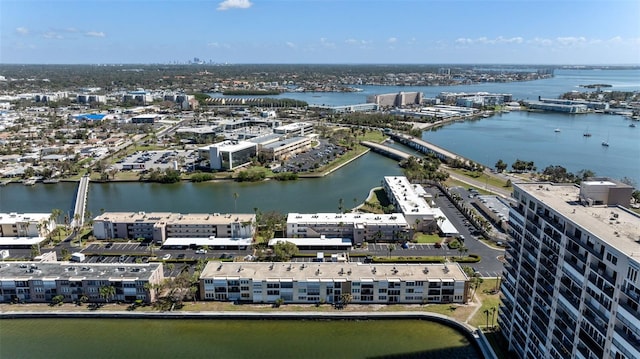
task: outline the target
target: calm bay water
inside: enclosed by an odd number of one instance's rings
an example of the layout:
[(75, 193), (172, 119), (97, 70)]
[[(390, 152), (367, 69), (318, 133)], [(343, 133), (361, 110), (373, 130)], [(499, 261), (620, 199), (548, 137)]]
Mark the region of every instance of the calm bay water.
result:
[[(323, 178), (303, 179), (289, 182), (269, 181), (258, 183), (239, 183), (230, 181), (209, 183), (150, 184), (137, 182), (119, 183), (91, 183), (88, 197), (88, 210), (95, 215), (101, 213), (101, 209), (108, 211), (168, 211), (186, 213), (242, 212), (251, 213), (257, 208), (264, 212), (274, 210), (282, 212), (334, 212), (338, 210), (339, 201), (342, 197), (344, 208), (354, 207), (354, 197), (358, 205), (366, 198), (371, 188), (379, 186), (383, 176), (402, 174), (397, 162), (373, 153), (368, 153), (337, 171)], [(0, 188), (0, 212), (50, 212), (54, 207), (66, 211), (72, 211), (77, 185), (72, 183), (59, 183), (55, 185), (38, 184), (32, 187), (19, 184), (12, 184)], [(233, 193), (238, 193), (238, 200), (234, 202)]]
[(323, 321), (288, 321), (259, 320), (255, 321), (223, 320), (73, 319), (17, 319), (0, 321), (0, 357), (16, 359), (23, 358), (76, 358), (80, 357), (103, 358), (328, 358), (381, 358), (385, 357), (458, 358), (472, 359), (481, 357), (473, 345), (459, 332), (447, 326), (427, 321), (411, 320)]
[[(500, 159), (510, 165), (517, 159), (533, 161), (540, 171), (550, 165), (559, 165), (574, 173), (584, 169), (593, 170), (597, 175), (619, 179), (627, 177), (635, 181), (636, 185), (640, 185), (640, 130), (629, 127), (630, 120), (626, 120), (621, 116), (598, 114), (568, 115), (569, 114), (522, 112), (515, 111), (476, 121), (458, 122), (439, 129), (423, 132), (423, 139), (490, 167)], [(601, 146), (603, 140), (608, 140), (610, 147)], [(587, 131), (591, 133), (591, 137), (582, 136)]]
[[(441, 92), (483, 92), (512, 94), (514, 100), (536, 100), (538, 96), (551, 98), (555, 98), (566, 92), (573, 91), (594, 91), (590, 89), (581, 88), (580, 85), (597, 84), (609, 84), (613, 86), (602, 90), (627, 91), (640, 91), (640, 70), (556, 70), (553, 78), (547, 79), (523, 82), (497, 83), (487, 83), (470, 85), (448, 86), (390, 86), (354, 85), (364, 91), (343, 93), (321, 92), (285, 93), (271, 97), (289, 98), (304, 101), (310, 104), (333, 106), (348, 105), (366, 103), (367, 96), (376, 94), (397, 93), (402, 91), (407, 92), (422, 92), (425, 97), (435, 97)], [(218, 92), (209, 94), (214, 97), (237, 98), (245, 98), (253, 96), (224, 96)]]
[[(516, 159), (533, 161), (540, 171), (549, 165), (560, 165), (573, 172), (588, 168), (598, 175), (616, 178), (629, 177), (640, 186), (640, 128), (628, 128), (629, 121), (620, 116), (595, 114), (575, 115), (519, 112), (515, 111), (482, 120), (456, 123), (423, 134), (423, 138), (447, 149), (490, 167), (500, 159), (511, 165)], [(400, 174), (401, 170), (394, 161), (371, 152), (327, 177), (289, 182), (238, 183), (232, 182), (191, 184), (187, 183), (169, 185), (136, 183), (91, 184), (88, 200), (88, 210), (95, 215), (103, 210), (110, 211), (237, 212), (252, 212), (255, 207), (264, 212), (274, 210), (285, 212), (332, 212), (338, 210), (338, 202), (342, 197), (345, 209), (352, 207), (354, 197), (359, 204), (367, 195), (370, 188), (379, 185), (383, 176)], [(304, 93), (286, 94), (312, 103), (319, 99), (330, 105), (362, 103), (369, 94), (409, 91), (423, 91), (426, 96), (434, 96), (442, 91), (470, 92), (479, 91), (513, 93), (515, 98), (555, 97), (564, 92), (578, 89), (579, 85), (598, 83), (612, 84), (614, 90), (640, 90), (640, 70), (557, 70), (555, 78), (526, 82), (482, 84), (469, 86), (419, 87), (361, 86), (365, 91), (356, 93)], [(76, 184), (60, 183), (55, 185), (37, 185), (29, 188), (16, 183), (0, 188), (0, 212), (50, 212), (54, 207), (71, 212), (76, 190)], [(608, 148), (600, 145), (606, 139), (611, 143)], [(591, 137), (581, 136), (587, 130), (592, 133)], [(234, 202), (232, 193), (238, 193), (238, 199)]]

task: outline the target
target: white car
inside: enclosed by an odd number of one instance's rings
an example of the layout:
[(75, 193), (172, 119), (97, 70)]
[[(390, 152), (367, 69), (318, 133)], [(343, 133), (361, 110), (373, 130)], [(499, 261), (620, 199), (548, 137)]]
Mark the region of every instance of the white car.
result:
[(169, 253), (165, 254), (162, 258), (164, 259), (162, 260), (167, 260), (171, 258), (171, 254)]
[(206, 254), (207, 252), (207, 250), (203, 249), (199, 249), (194, 253), (199, 254)]

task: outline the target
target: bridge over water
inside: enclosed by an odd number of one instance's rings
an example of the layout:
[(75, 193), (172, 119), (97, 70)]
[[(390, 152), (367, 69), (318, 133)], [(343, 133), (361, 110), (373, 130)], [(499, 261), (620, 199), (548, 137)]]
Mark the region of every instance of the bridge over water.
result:
[(80, 179), (78, 186), (74, 208), (74, 213), (72, 218), (71, 227), (74, 228), (79, 228), (83, 226), (84, 222), (87, 201), (87, 197), (89, 186), (90, 178), (87, 174)]

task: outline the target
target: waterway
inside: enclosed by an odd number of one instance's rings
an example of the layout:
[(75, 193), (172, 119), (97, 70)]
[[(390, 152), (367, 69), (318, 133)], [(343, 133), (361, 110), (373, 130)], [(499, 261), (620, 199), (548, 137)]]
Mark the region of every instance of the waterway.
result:
[(13, 319), (0, 321), (0, 357), (16, 359), (23, 358), (75, 358), (80, 357), (103, 358), (333, 358), (385, 358), (408, 357), (433, 358), (482, 358), (480, 354), (463, 334), (447, 326), (429, 321), (413, 320), (369, 320), (363, 321), (215, 320), (77, 319)]
[[(117, 183), (91, 183), (88, 198), (88, 209), (95, 216), (103, 211), (160, 211), (190, 213), (223, 213), (236, 212), (253, 213), (255, 207), (263, 212), (271, 211), (308, 213), (313, 212), (337, 212), (341, 198), (344, 208), (350, 208), (363, 202), (371, 188), (380, 186), (383, 176), (401, 175), (401, 169), (395, 161), (374, 153), (368, 153), (340, 169), (324, 177), (291, 181), (269, 181), (257, 183), (241, 183), (229, 181), (222, 182), (163, 184), (133, 182)], [(50, 212), (54, 207), (72, 213), (77, 184), (63, 182), (53, 185), (38, 184), (30, 186), (14, 183), (0, 188), (0, 212)], [(238, 199), (234, 200), (234, 193), (238, 193)]]
[[(550, 165), (559, 165), (574, 173), (584, 169), (592, 170), (597, 175), (620, 179), (627, 176), (640, 186), (640, 130), (629, 127), (630, 120), (625, 120), (622, 116), (598, 114), (569, 115), (569, 114), (515, 111), (476, 121), (457, 122), (441, 128), (423, 132), (422, 139), (492, 168), (499, 159), (510, 165), (517, 159), (534, 162), (539, 171)], [(610, 146), (602, 146), (602, 141), (608, 141)], [(587, 131), (592, 134), (591, 138), (583, 135)]]
[[(612, 88), (603, 88), (604, 91), (640, 91), (640, 70), (568, 70), (560, 69), (555, 71), (553, 78), (522, 82), (492, 83), (485, 83), (469, 85), (443, 86), (387, 86), (365, 85), (352, 85), (363, 91), (342, 93), (330, 92), (289, 92), (268, 97), (297, 99), (315, 105), (337, 106), (359, 104), (366, 103), (367, 97), (371, 95), (403, 92), (422, 92), (425, 97), (435, 97), (442, 92), (483, 92), (512, 94), (514, 100), (536, 100), (539, 96), (547, 98), (556, 98), (564, 93), (571, 91), (591, 92), (595, 90), (580, 87), (581, 85), (598, 84), (610, 84)], [(249, 98), (257, 96), (225, 96), (220, 93), (209, 93), (213, 97), (236, 98)]]
[[(514, 111), (482, 120), (455, 123), (423, 134), (423, 139), (492, 168), (499, 158), (510, 165), (517, 159), (534, 162), (540, 171), (549, 165), (560, 165), (573, 172), (588, 168), (598, 175), (620, 179), (627, 176), (640, 186), (640, 127), (628, 127), (629, 121), (620, 116), (596, 114), (573, 115), (553, 113), (534, 113)], [(359, 204), (365, 198), (370, 188), (378, 186), (384, 175), (399, 175), (401, 171), (396, 162), (374, 153), (369, 153), (326, 177), (288, 182), (271, 181), (260, 183), (185, 183), (168, 185), (136, 183), (91, 184), (88, 199), (88, 210), (95, 216), (103, 210), (110, 211), (237, 212), (252, 212), (256, 207), (264, 212), (274, 210), (285, 212), (335, 212), (342, 198), (344, 208), (352, 208), (354, 197)], [(309, 102), (317, 96), (328, 96), (327, 103), (333, 105), (363, 103), (369, 94), (405, 91), (424, 91), (426, 96), (433, 96), (442, 91), (470, 92), (477, 91), (513, 93), (515, 98), (555, 97), (566, 91), (582, 90), (579, 85), (602, 83), (613, 85), (612, 90), (640, 90), (640, 70), (558, 70), (554, 78), (527, 82), (477, 84), (468, 86), (422, 87), (360, 86), (365, 91), (354, 93), (286, 93)], [(49, 212), (55, 207), (71, 214), (77, 184), (60, 183), (55, 185), (38, 184), (32, 187), (16, 184), (0, 187), (0, 212)], [(601, 146), (602, 140), (608, 140), (610, 147)], [(582, 136), (585, 131), (592, 133), (591, 137)], [(234, 202), (233, 193), (238, 193), (238, 198)]]

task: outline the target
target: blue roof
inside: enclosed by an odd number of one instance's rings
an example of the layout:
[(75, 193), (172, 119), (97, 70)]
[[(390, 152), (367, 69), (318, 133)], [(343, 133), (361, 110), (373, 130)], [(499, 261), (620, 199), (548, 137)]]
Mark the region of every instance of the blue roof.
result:
[(89, 120), (101, 120), (107, 115), (103, 114), (83, 114), (74, 116), (76, 119), (82, 120), (80, 119)]

